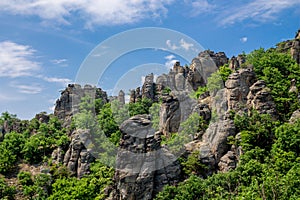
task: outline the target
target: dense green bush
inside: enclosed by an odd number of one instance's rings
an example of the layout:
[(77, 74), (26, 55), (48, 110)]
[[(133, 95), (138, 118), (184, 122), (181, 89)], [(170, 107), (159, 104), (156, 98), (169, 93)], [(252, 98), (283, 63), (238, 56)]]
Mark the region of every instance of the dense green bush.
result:
[(281, 53), (277, 52), (276, 50), (272, 49), (266, 51), (261, 48), (250, 53), (247, 57), (247, 63), (254, 65), (254, 70), (256, 74), (258, 79), (263, 80), (267, 83), (267, 86), (271, 89), (271, 93), (274, 100), (276, 104), (276, 106), (280, 119), (285, 121), (288, 120), (292, 112), (299, 108), (300, 108), (299, 102), (297, 99), (297, 95), (289, 93), (289, 89), (291, 84), (291, 80), (295, 78), (298, 88), (300, 87), (300, 66), (293, 60), (289, 54)]
[(57, 179), (52, 185), (52, 193), (48, 199), (52, 200), (79, 199), (105, 199), (104, 188), (111, 184), (114, 171), (113, 169), (105, 166), (97, 162), (91, 167), (92, 174), (79, 180), (76, 178), (67, 178)]
[(11, 186), (8, 186), (4, 179), (2, 178), (0, 178), (0, 198), (2, 199), (13, 200), (14, 198), (15, 193), (16, 195), (16, 188)]

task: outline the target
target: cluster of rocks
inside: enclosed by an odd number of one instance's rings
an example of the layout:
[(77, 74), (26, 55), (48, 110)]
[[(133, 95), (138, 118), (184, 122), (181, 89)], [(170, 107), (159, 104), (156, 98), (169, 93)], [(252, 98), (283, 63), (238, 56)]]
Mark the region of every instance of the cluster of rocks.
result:
[[(185, 155), (199, 150), (199, 162), (206, 165), (205, 176), (210, 175), (218, 171), (225, 172), (235, 168), (242, 153), (242, 148), (227, 143), (229, 135), (239, 140), (241, 135), (237, 131), (230, 113), (244, 114), (254, 109), (263, 114), (267, 113), (276, 118), (276, 108), (270, 92), (265, 82), (257, 79), (251, 67), (244, 68), (245, 57), (240, 55), (229, 60), (223, 52), (217, 53), (208, 50), (201, 53), (194, 59), (189, 67), (182, 67), (178, 61), (168, 74), (159, 75), (155, 82), (153, 73), (146, 76), (143, 86), (130, 91), (130, 102), (134, 103), (145, 97), (155, 102), (161, 101), (159, 116), (159, 127), (157, 132), (152, 128), (151, 115), (140, 115), (132, 117), (121, 124), (120, 128), (122, 135), (116, 162), (116, 172), (114, 178), (114, 183), (109, 189), (109, 199), (152, 199), (166, 185), (176, 185), (181, 179), (181, 167), (176, 158), (166, 147), (161, 145), (161, 136), (169, 137), (173, 133), (180, 132), (180, 124), (186, 120), (192, 113), (196, 113), (210, 123), (206, 131), (196, 136), (194, 140), (185, 145)], [(94, 159), (89, 150), (85, 147), (80, 135), (88, 134), (87, 130), (76, 130), (71, 137), (72, 141), (65, 154), (61, 148), (53, 152), (53, 161), (62, 163), (69, 168), (74, 175), (81, 177), (89, 172), (89, 165)], [(91, 92), (104, 101), (108, 101), (106, 93), (100, 89), (89, 87), (82, 88), (75, 85), (69, 85), (67, 89), (62, 92), (62, 96), (57, 102), (55, 113), (60, 119), (67, 120), (74, 115), (78, 109), (78, 103), (81, 98)], [(204, 93), (197, 100), (190, 98), (189, 94), (200, 86), (206, 86), (207, 78), (221, 66), (228, 63), (233, 72), (228, 78), (223, 88), (214, 94)], [(119, 100), (123, 104), (125, 103), (124, 92), (120, 91), (118, 97), (110, 98)], [(297, 50), (297, 45), (294, 41), (300, 41), (300, 30), (297, 37), (290, 45)], [(295, 112), (293, 116), (297, 117), (299, 113)]]
[(237, 57), (233, 56), (229, 61), (229, 68), (232, 70), (237, 70), (242, 67), (242, 66), (246, 61), (246, 59), (244, 55), (238, 55)]
[(171, 91), (184, 92), (182, 91), (191, 92), (192, 90), (196, 90), (200, 86), (205, 86), (207, 82), (207, 78), (213, 73), (218, 70), (219, 67), (229, 62), (224, 52), (215, 53), (209, 50), (207, 50), (200, 53), (197, 57), (193, 59), (190, 66), (181, 66), (180, 62), (176, 62), (173, 67), (168, 74), (163, 74), (157, 77), (156, 83), (154, 80), (154, 75), (150, 74), (146, 76), (142, 89), (139, 87), (134, 90), (131, 90), (130, 95), (130, 102), (136, 102), (142, 98), (148, 98), (154, 101), (156, 101), (165, 93), (165, 89), (170, 89)]
[(79, 105), (81, 101), (83, 96), (89, 96), (93, 99), (100, 99), (104, 102), (102, 103), (106, 103), (108, 102), (108, 98), (106, 92), (102, 91), (101, 88), (97, 88), (89, 85), (85, 85), (84, 88), (77, 84), (69, 84), (66, 89), (61, 92), (61, 96), (60, 97), (56, 102), (54, 111), (54, 115), (64, 122), (63, 126), (67, 127), (71, 124), (71, 120), (73, 115), (77, 113), (79, 110)]
[(300, 64), (300, 30), (298, 30), (298, 32), (296, 34), (295, 39), (291, 40), (288, 40), (278, 44), (277, 47), (278, 50), (282, 52), (288, 53), (289, 52), (294, 60), (299, 64)]

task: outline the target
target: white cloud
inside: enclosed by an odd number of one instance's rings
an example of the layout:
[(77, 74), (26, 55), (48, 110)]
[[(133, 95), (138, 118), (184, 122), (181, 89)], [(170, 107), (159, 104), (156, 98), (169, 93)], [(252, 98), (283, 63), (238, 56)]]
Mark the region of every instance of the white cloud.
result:
[(171, 49), (172, 50), (176, 50), (180, 48), (181, 47), (176, 46), (176, 44), (172, 44), (171, 40), (167, 40), (166, 43), (167, 47)]
[(257, 21), (264, 22), (276, 19), (277, 15), (282, 11), (286, 9), (292, 8), (300, 5), (300, 0), (255, 0), (247, 4), (241, 4), (243, 5), (228, 8), (228, 11), (222, 13), (219, 17), (219, 21), (221, 25), (227, 25), (234, 24), (238, 22), (241, 22), (245, 20), (250, 19)]
[(216, 9), (216, 6), (212, 4), (211, 4), (206, 0), (192, 0), (194, 1), (188, 0), (183, 1), (187, 4), (192, 6), (191, 15), (192, 16), (196, 16), (200, 14), (205, 13), (211, 12), (215, 7)]
[(244, 37), (240, 38), (240, 40), (242, 43), (246, 43), (248, 40), (248, 38), (247, 37)]
[(167, 66), (167, 69), (169, 69), (173, 68), (174, 64), (179, 60), (174, 59), (176, 58), (173, 54), (169, 54), (171, 55), (165, 56), (165, 58), (167, 61), (165, 63), (166, 68)]
[(42, 92), (42, 90), (41, 86), (37, 85), (24, 85), (15, 83), (14, 82), (13, 87), (17, 88), (20, 93), (29, 94), (38, 94)]
[(169, 55), (164, 57), (166, 60), (171, 60), (176, 58), (176, 56), (172, 54)]
[(63, 78), (51, 77), (41, 77), (42, 79), (48, 82), (53, 83), (60, 83), (64, 85), (66, 85), (72, 82), (73, 81), (67, 78)]
[(58, 65), (66, 66), (66, 62), (69, 60), (66, 59), (55, 59), (51, 60), (52, 63)]
[(40, 63), (37, 62), (32, 59), (34, 59), (34, 55), (36, 51), (29, 46), (17, 44), (13, 42), (9, 41), (2, 41), (4, 42), (0, 42), (0, 77), (11, 77), (30, 76), (40, 69)]
[(85, 20), (88, 27), (92, 27), (94, 25), (113, 25), (133, 23), (145, 18), (166, 16), (167, 10), (166, 6), (172, 3), (175, 0), (97, 0), (26, 0), (1, 0), (0, 5), (0, 11), (4, 11), (15, 14), (37, 16), (46, 21), (54, 21), (63, 24), (69, 24), (71, 19), (74, 19), (74, 16), (79, 17), (75, 19)]
[(194, 48), (194, 44), (193, 43), (189, 43), (187, 42), (182, 38), (177, 44), (172, 42), (171, 40), (167, 40), (166, 43), (166, 44), (169, 49), (174, 50), (174, 51), (179, 49), (183, 49), (187, 51), (191, 50), (196, 51), (198, 50)]
[(180, 42), (180, 46), (184, 49), (188, 51), (189, 50), (194, 46), (194, 44), (186, 42), (184, 39), (181, 39)]

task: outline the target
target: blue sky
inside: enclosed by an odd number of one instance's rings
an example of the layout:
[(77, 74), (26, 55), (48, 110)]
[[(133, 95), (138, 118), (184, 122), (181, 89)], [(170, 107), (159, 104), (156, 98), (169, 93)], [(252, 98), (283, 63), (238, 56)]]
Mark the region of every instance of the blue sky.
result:
[[(168, 0), (33, 0), (0, 0), (0, 112), (8, 111), (15, 114), (24, 119), (30, 119), (37, 113), (44, 111), (51, 113), (55, 102), (63, 88), (76, 80), (76, 76), (82, 63), (92, 50), (100, 43), (114, 35), (134, 28), (153, 27), (158, 27), (170, 29), (183, 33), (197, 41), (203, 48), (218, 51), (224, 51), (228, 57), (239, 54), (243, 51), (247, 53), (260, 47), (268, 48), (273, 46), (280, 41), (293, 38), (296, 32), (300, 27), (300, 0), (245, 0), (241, 1), (201, 0), (186, 0), (180, 1)], [(183, 64), (188, 62), (169, 52), (145, 49), (124, 55), (113, 63), (104, 80), (99, 82), (99, 86), (111, 93), (115, 89), (114, 82), (126, 78), (126, 73), (142, 66), (144, 76), (152, 69), (150, 63), (157, 63), (167, 67), (176, 60), (180, 60)], [(143, 75), (139, 73), (132, 80), (132, 87), (139, 85)], [(125, 88), (126, 93), (129, 88)]]

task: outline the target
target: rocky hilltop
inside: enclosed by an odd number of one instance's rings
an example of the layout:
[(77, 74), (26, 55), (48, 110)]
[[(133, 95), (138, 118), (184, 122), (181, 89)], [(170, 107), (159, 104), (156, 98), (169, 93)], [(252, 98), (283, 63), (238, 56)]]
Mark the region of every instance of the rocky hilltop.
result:
[[(246, 64), (245, 55), (229, 58), (222, 52), (218, 53), (208, 50), (201, 53), (193, 59), (190, 66), (181, 66), (178, 61), (168, 74), (160, 75), (154, 82), (154, 75), (150, 74), (146, 76), (144, 84), (130, 92), (130, 103), (135, 103), (146, 98), (154, 102), (161, 102), (159, 114), (159, 127), (157, 132), (152, 129), (151, 115), (137, 115), (127, 120), (120, 126), (121, 134), (120, 147), (117, 159), (117, 166), (114, 178), (114, 183), (110, 190), (110, 199), (152, 199), (166, 185), (175, 185), (182, 180), (182, 168), (172, 153), (161, 144), (161, 136), (168, 137), (180, 130), (180, 124), (186, 120), (192, 113), (196, 113), (206, 121), (210, 121), (216, 114), (217, 118), (210, 122), (207, 129), (185, 145), (185, 151), (182, 155), (187, 156), (193, 152), (200, 151), (198, 162), (206, 166), (204, 177), (219, 172), (226, 172), (236, 168), (240, 156), (243, 152), (241, 146), (228, 145), (228, 137), (233, 137), (239, 140), (240, 134), (235, 126), (231, 113), (248, 113), (253, 109), (262, 114), (268, 114), (275, 119), (277, 118), (277, 110), (269, 88), (263, 80), (258, 80), (252, 66)], [(95, 160), (79, 137), (81, 129), (71, 133), (71, 142), (65, 154), (60, 148), (53, 152), (52, 156), (56, 163), (64, 163), (74, 175), (80, 177), (89, 173), (89, 164)], [(81, 98), (87, 95), (92, 95), (106, 103), (110, 101), (105, 92), (98, 88), (88, 86), (82, 87), (70, 84), (62, 93), (56, 104), (54, 115), (65, 122), (66, 126), (70, 124), (71, 118), (78, 110), (78, 106)], [(197, 99), (191, 98), (189, 94), (195, 91), (200, 87), (206, 86), (208, 77), (226, 63), (232, 71), (223, 87), (215, 93), (206, 93)], [(296, 62), (300, 64), (300, 34), (299, 31), (295, 39), (277, 45), (278, 50), (282, 52), (289, 52)], [(119, 96), (109, 99), (118, 101), (124, 106), (124, 92), (120, 91)], [(171, 162), (167, 165), (161, 164), (167, 161)]]
[[(54, 114), (39, 113), (32, 121), (23, 121), (7, 114), (1, 118), (0, 128), (2, 135), (0, 148), (4, 148), (6, 138), (12, 137), (14, 144), (24, 142), (12, 149), (3, 151), (8, 153), (16, 166), (14, 170), (23, 172), (18, 177), (20, 185), (16, 195), (21, 199), (27, 199), (22, 192), (29, 185), (40, 189), (36, 192), (28, 192), (31, 197), (39, 197), (43, 195), (51, 199), (66, 198), (83, 199), (75, 195), (83, 193), (84, 197), (88, 196), (85, 189), (92, 191), (90, 195), (99, 199), (122, 200), (148, 200), (156, 198), (171, 199), (175, 197), (176, 187), (189, 187), (191, 193), (203, 189), (202, 195), (218, 192), (217, 189), (205, 190), (206, 185), (194, 188), (190, 178), (212, 181), (216, 184), (213, 175), (234, 173), (226, 178), (226, 184), (215, 186), (219, 188), (228, 188), (230, 194), (238, 196), (240, 184), (248, 184), (239, 172), (234, 172), (252, 156), (257, 159), (246, 164), (248, 171), (242, 168), (243, 173), (251, 173), (244, 176), (254, 176), (260, 169), (263, 174), (263, 165), (274, 159), (274, 174), (278, 183), (278, 174), (287, 169), (292, 170), (296, 164), (290, 166), (281, 163), (297, 162), (300, 155), (298, 141), (299, 130), (292, 126), (299, 123), (300, 113), (299, 75), (300, 53), (300, 29), (294, 39), (278, 43), (275, 48), (268, 50), (256, 50), (250, 57), (260, 60), (263, 53), (267, 54), (267, 62), (250, 62), (248, 57), (244, 54), (228, 58), (224, 52), (203, 51), (192, 60), (190, 66), (181, 66), (180, 62), (176, 62), (169, 73), (160, 75), (154, 81), (154, 74), (147, 74), (143, 85), (130, 91), (129, 103), (125, 103), (125, 93), (121, 90), (117, 97), (108, 97), (106, 92), (96, 86), (69, 84), (56, 102)], [(271, 199), (264, 192), (272, 191), (273, 198), (280, 194), (274, 190), (275, 185), (265, 187), (269, 180), (265, 180), (261, 183), (254, 177), (257, 182), (251, 184), (261, 184), (258, 190), (263, 199)], [(65, 191), (59, 191), (75, 187), (76, 183), (83, 184), (85, 188), (74, 193), (73, 189)], [(7, 179), (14, 185), (16, 181), (16, 172), (12, 171)], [(279, 142), (288, 142), (291, 131), (293, 143), (288, 145)], [(6, 160), (6, 165), (0, 165), (1, 173), (8, 173), (3, 170), (10, 160)], [(110, 166), (99, 165), (99, 160), (109, 162)], [(288, 171), (286, 177), (297, 176), (294, 172)], [(238, 181), (229, 181), (238, 173)], [(42, 174), (50, 180), (43, 179), (35, 174)], [(159, 195), (162, 190), (167, 197), (163, 198)], [(18, 137), (21, 132), (29, 138)], [(39, 184), (43, 181), (43, 186), (36, 186), (34, 180)], [(270, 156), (264, 160), (265, 155)], [(30, 170), (31, 175), (26, 174)]]

